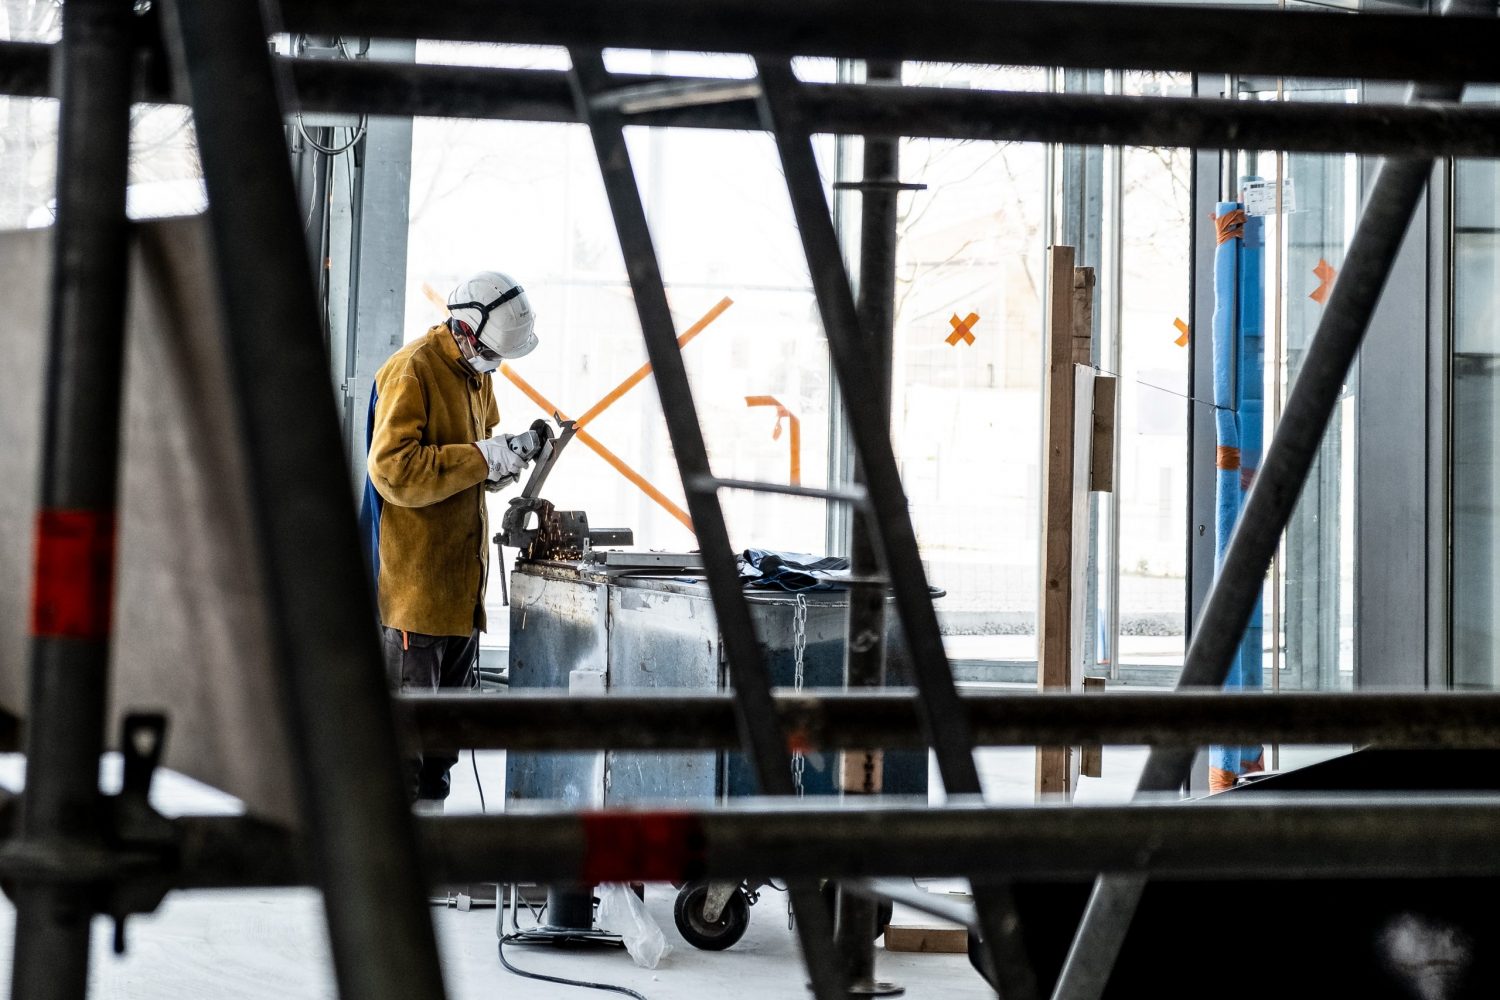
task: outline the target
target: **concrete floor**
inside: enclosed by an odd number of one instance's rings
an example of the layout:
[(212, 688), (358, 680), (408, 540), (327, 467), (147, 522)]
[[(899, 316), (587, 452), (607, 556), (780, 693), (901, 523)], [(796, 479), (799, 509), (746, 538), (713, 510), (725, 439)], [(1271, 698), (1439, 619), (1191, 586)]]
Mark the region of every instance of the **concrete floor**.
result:
[[(110, 952), (111, 926), (101, 918), (96, 928), (92, 969), (94, 998), (173, 1000), (300, 1000), (335, 996), (320, 899), (312, 890), (179, 893), (172, 895), (156, 913), (130, 921), (128, 954), (118, 958)], [(754, 909), (746, 937), (731, 950), (718, 953), (698, 952), (680, 939), (672, 922), (673, 889), (656, 885), (648, 891), (648, 908), (674, 949), (655, 971), (637, 968), (622, 951), (561, 953), (539, 948), (507, 948), (511, 963), (533, 971), (627, 985), (654, 1000), (709, 997), (804, 998), (804, 975), (786, 919), (784, 895), (768, 890)], [(501, 968), (496, 955), (495, 910), (434, 909), (450, 997), (461, 1000), (497, 997), (574, 998), (605, 994), (516, 978)], [(877, 951), (878, 973), (908, 986), (908, 997), (991, 997), (962, 955), (891, 954), (882, 948)], [(988, 800), (999, 802), (1031, 802), (1034, 759), (1031, 750), (982, 750), (979, 762)], [(237, 813), (236, 800), (179, 775), (163, 773), (153, 795), (159, 809), (168, 814)], [(1084, 803), (1128, 799), (1146, 755), (1142, 748), (1106, 748), (1103, 779), (1085, 779), (1077, 797)], [(479, 811), (479, 793), (467, 754), (455, 772), (450, 811)], [(502, 799), (503, 753), (480, 753), (476, 761), (490, 808)], [(0, 756), (0, 785), (15, 791), (24, 782), (24, 760)], [(11, 939), (14, 912), (7, 900), (0, 903), (0, 942)], [(0, 983), (9, 984), (10, 948), (0, 944)], [(102, 778), (106, 788), (118, 784), (118, 761), (107, 761)]]

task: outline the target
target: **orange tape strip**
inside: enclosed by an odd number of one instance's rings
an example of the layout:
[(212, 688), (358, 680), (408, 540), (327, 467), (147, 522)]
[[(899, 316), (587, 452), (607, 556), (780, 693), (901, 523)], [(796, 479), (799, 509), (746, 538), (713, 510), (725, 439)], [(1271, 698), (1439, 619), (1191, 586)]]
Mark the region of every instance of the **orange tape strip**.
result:
[(789, 446), (790, 450), (789, 479), (790, 485), (800, 485), (800, 472), (801, 443), (800, 420), (772, 395), (745, 396), (747, 406), (751, 407), (768, 406), (775, 407), (778, 415), (778, 424), (772, 439), (778, 438), (780, 434), (780, 419), (788, 419), (790, 426)]
[(1221, 470), (1238, 470), (1241, 465), (1241, 450), (1236, 447), (1218, 446), (1216, 450), (1216, 467)]
[[(652, 366), (648, 363), (638, 369), (607, 394), (575, 422), (580, 431), (606, 409), (637, 385), (652, 372)], [(702, 317), (676, 339), (680, 349), (684, 347), (734, 303), (730, 298), (724, 297)]]
[[(688, 514), (669, 499), (663, 493), (586, 431), (578, 431), (576, 439), (591, 449), (629, 481), (662, 507), (689, 530), (693, 530), (691, 519)], [(565, 415), (507, 364), (502, 364), (499, 371), (546, 413), (555, 414), (566, 419)]]
[(1245, 210), (1241, 209), (1235, 209), (1222, 216), (1214, 216), (1216, 230), (1217, 244), (1223, 244), (1232, 239), (1241, 238), (1247, 218)]

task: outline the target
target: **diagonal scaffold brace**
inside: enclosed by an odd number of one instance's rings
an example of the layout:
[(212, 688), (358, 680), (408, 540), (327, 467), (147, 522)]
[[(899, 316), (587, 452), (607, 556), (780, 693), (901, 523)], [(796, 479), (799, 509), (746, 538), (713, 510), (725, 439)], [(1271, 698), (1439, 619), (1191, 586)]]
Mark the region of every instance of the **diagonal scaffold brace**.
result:
[[(673, 451), (677, 461), (733, 683), (737, 727), (763, 794), (793, 796), (792, 756), (774, 706), (771, 677), (761, 653), (743, 592), (723, 512), (716, 490), (693, 488), (695, 483), (714, 482), (702, 433), (624, 132), (624, 117), (605, 96), (613, 89), (600, 50), (570, 49), (575, 102), (590, 130), (629, 278)], [(833, 923), (815, 883), (796, 881), (788, 884), (802, 950), (815, 994), (820, 1000), (843, 1000), (847, 994), (843, 972), (833, 952)]]
[[(847, 411), (851, 439), (868, 489), (869, 523), (888, 576), (912, 657), (924, 731), (934, 751), (947, 795), (980, 797), (982, 790), (974, 755), (974, 739), (967, 709), (957, 691), (938, 624), (889, 433), (889, 414), (881, 409), (880, 394), (868, 391), (874, 382), (865, 353), (858, 312), (814, 154), (811, 130), (798, 107), (799, 86), (788, 60), (757, 58), (763, 120), (775, 139), (810, 273), (835, 373)], [(976, 881), (973, 888), (990, 974), (1005, 1000), (1028, 1000), (1038, 994), (1035, 975), (1024, 948), (1014, 899), (1009, 883)]]
[(254, 553), (264, 576), (269, 626), (297, 768), (298, 793), (327, 919), (339, 994), (347, 1000), (442, 1000), (444, 989), (416, 829), (404, 789), (393, 711), (380, 654), (378, 628), (349, 493), (338, 413), (328, 387), (328, 367), (284, 136), (284, 105), (266, 39), (272, 33), (256, 0), (173, 0), (165, 5), (168, 45), (191, 102), (209, 200), (208, 218), (215, 271), (223, 301), (224, 346), (252, 492)]

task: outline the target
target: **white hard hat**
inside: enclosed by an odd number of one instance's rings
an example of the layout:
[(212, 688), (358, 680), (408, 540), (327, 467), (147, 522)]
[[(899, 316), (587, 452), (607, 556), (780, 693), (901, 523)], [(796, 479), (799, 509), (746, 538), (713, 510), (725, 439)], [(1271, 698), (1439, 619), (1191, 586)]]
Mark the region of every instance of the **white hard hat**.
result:
[(537, 346), (538, 340), (533, 330), (534, 315), (525, 292), (514, 278), (499, 272), (480, 272), (460, 283), (449, 296), (448, 305), (451, 318), (466, 325), (483, 346), (503, 358), (519, 358), (529, 353)]

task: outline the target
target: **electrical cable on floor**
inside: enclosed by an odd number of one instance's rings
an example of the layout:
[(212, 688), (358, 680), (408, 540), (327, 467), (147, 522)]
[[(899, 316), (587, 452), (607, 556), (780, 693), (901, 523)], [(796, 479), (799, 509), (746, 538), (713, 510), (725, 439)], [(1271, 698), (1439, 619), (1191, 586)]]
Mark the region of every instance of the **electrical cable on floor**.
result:
[(482, 814), (487, 812), (485, 799), (482, 784), (477, 766), (477, 761), (475, 752), (472, 748), (470, 751), (471, 763), (478, 791)]
[(507, 941), (515, 941), (515, 935), (504, 935), (498, 941), (499, 960), (504, 968), (514, 974), (526, 978), (563, 985), (572, 986), (622, 994), (640, 1000), (649, 1000), (644, 995), (632, 989), (619, 985), (576, 980), (527, 971), (512, 965), (507, 959), (504, 953), (504, 946)]

